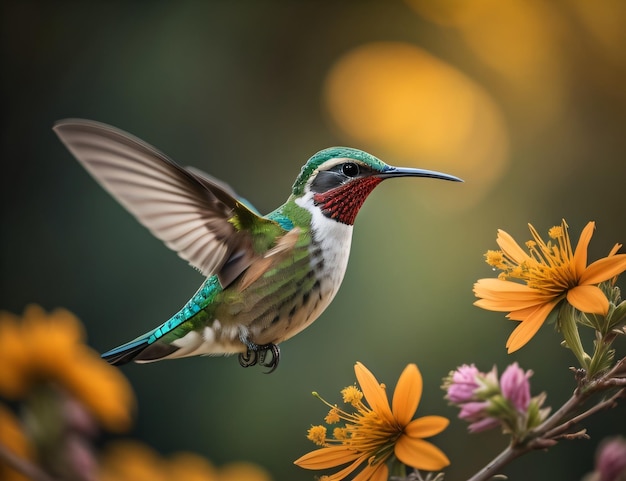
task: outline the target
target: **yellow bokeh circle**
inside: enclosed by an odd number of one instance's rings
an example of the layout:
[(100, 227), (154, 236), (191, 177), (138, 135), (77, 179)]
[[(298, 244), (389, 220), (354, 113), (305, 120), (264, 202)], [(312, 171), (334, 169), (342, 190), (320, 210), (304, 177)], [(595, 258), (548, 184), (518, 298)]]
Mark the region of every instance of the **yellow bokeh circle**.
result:
[(441, 169), (472, 180), (471, 195), (475, 198), (504, 173), (508, 149), (508, 135), (500, 110), (485, 90), (461, 72), (416, 46), (400, 42), (376, 42), (360, 46), (340, 57), (328, 73), (324, 88), (324, 103), (333, 123), (347, 141), (365, 149), (369, 149), (408, 165)]

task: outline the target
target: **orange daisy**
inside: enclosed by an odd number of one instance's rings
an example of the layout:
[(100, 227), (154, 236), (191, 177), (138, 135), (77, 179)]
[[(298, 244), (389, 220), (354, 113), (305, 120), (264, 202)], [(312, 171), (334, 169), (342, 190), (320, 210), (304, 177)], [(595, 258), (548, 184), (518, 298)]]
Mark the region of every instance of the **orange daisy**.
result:
[(552, 227), (549, 231), (550, 241), (544, 242), (533, 226), (528, 226), (534, 239), (526, 243), (528, 253), (506, 232), (498, 230), (497, 242), (501, 251), (488, 251), (485, 255), (488, 264), (502, 271), (498, 278), (479, 279), (474, 286), (474, 293), (480, 299), (473, 304), (484, 309), (508, 313), (507, 318), (521, 322), (509, 337), (506, 346), (509, 353), (517, 350), (527, 343), (543, 324), (550, 312), (563, 300), (581, 312), (606, 315), (609, 309), (609, 301), (597, 284), (612, 279), (626, 270), (626, 254), (615, 254), (622, 245), (617, 243), (607, 256), (587, 265), (587, 251), (595, 226), (595, 222), (589, 222), (582, 231), (576, 249), (572, 250), (567, 224), (564, 219), (560, 226)]
[[(295, 461), (296, 465), (306, 469), (320, 470), (350, 464), (334, 474), (323, 478), (328, 481), (340, 481), (364, 464), (364, 468), (354, 477), (353, 481), (387, 481), (389, 472), (386, 462), (394, 455), (401, 462), (418, 470), (439, 471), (450, 463), (445, 454), (435, 446), (423, 439), (437, 434), (444, 430), (449, 423), (448, 419), (438, 416), (427, 416), (412, 420), (419, 403), (422, 392), (422, 378), (416, 364), (409, 364), (403, 371), (398, 381), (390, 408), (385, 388), (363, 364), (356, 362), (355, 373), (361, 389), (351, 385), (342, 391), (344, 403), (352, 404), (356, 412), (349, 413), (323, 400), (331, 409), (325, 419), (328, 424), (344, 422), (343, 426), (334, 428), (332, 438), (326, 437), (326, 426), (313, 426), (309, 431), (308, 438), (323, 447), (307, 454)], [(363, 403), (364, 398), (370, 406)]]

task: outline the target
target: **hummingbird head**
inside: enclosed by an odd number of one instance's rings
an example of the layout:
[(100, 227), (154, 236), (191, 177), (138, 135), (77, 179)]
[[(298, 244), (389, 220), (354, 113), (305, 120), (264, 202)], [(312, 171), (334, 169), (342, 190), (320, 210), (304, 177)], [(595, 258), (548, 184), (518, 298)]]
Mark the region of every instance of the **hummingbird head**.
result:
[(439, 172), (420, 169), (392, 167), (372, 155), (360, 150), (346, 147), (333, 147), (321, 151), (312, 156), (303, 167), (292, 188), (293, 195), (297, 197), (311, 197), (313, 203), (326, 217), (348, 225), (353, 225), (357, 214), (367, 197), (379, 183), (388, 178), (401, 177), (427, 177), (452, 181), (463, 182), (460, 178)]

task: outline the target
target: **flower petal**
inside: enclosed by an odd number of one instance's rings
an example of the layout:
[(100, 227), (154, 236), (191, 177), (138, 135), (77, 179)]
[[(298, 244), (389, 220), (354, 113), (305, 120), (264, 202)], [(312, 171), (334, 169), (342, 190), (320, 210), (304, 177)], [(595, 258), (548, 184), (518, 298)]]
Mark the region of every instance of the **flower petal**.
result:
[(438, 471), (451, 463), (446, 455), (438, 448), (431, 443), (420, 439), (413, 438), (406, 436), (401, 436), (396, 443), (394, 450), (396, 457), (405, 464), (421, 470)]
[(518, 321), (524, 321), (535, 312), (538, 306), (531, 306), (531, 307), (524, 309), (513, 311), (506, 315), (506, 318), (511, 320)]
[(392, 403), (392, 407), (393, 415), (401, 426), (405, 426), (411, 422), (419, 403), (421, 397), (423, 384), (421, 374), (415, 364), (410, 364), (406, 366), (399, 379), (394, 392)]
[(519, 311), (527, 309), (533, 309), (551, 300), (549, 299), (538, 299), (534, 301), (522, 302), (515, 302), (508, 299), (500, 299), (496, 300), (488, 299), (480, 299), (474, 302), (474, 305), (483, 309), (499, 312), (508, 312)]
[(503, 253), (512, 259), (519, 264), (529, 259), (529, 255), (525, 252), (513, 238), (513, 237), (506, 232), (502, 230), (498, 230), (498, 233), (496, 241)]
[(545, 303), (554, 297), (553, 295), (547, 294), (540, 290), (515, 282), (491, 278), (479, 279), (474, 285), (474, 294), (480, 298), (474, 305), (489, 310), (504, 312), (523, 309)]
[(338, 466), (356, 460), (360, 455), (359, 453), (344, 446), (333, 446), (314, 450), (302, 456), (293, 463), (305, 469), (312, 469), (316, 470), (321, 469), (326, 469)]
[(581, 276), (585, 270), (587, 262), (587, 254), (588, 246), (595, 228), (595, 222), (592, 221), (587, 224), (581, 233), (578, 243), (573, 256), (572, 264), (577, 277)]
[(608, 257), (611, 257), (617, 254), (618, 250), (622, 247), (622, 244), (616, 243), (611, 250), (608, 255)]
[(27, 335), (22, 329), (14, 317), (8, 313), (0, 311), (0, 395), (6, 398), (13, 399), (25, 395), (30, 385), (31, 355), (27, 341), (26, 343)]
[(533, 311), (517, 326), (508, 339), (506, 345), (509, 354), (519, 349), (529, 342), (543, 324), (546, 318), (558, 302), (558, 299), (556, 300), (539, 306)]
[(360, 386), (363, 393), (372, 410), (377, 412), (382, 418), (390, 421), (394, 420), (389, 404), (385, 389), (380, 384), (371, 372), (361, 363), (358, 361), (355, 365), (355, 373)]
[(580, 277), (579, 284), (596, 284), (610, 279), (626, 271), (626, 254), (619, 254), (600, 259), (590, 264)]
[(388, 477), (388, 468), (386, 463), (381, 461), (378, 464), (366, 466), (363, 470), (354, 477), (352, 481), (387, 481)]
[(582, 312), (605, 315), (608, 313), (609, 305), (608, 299), (598, 286), (582, 285), (570, 289), (567, 294), (567, 301), (578, 310)]
[(333, 474), (328, 476), (328, 481), (340, 481), (350, 474), (363, 463), (366, 462), (370, 454), (362, 455), (350, 465)]
[(404, 428), (404, 435), (414, 438), (425, 438), (433, 436), (444, 430), (449, 425), (449, 421), (447, 418), (440, 416), (433, 415), (429, 416), (425, 416), (412, 421)]

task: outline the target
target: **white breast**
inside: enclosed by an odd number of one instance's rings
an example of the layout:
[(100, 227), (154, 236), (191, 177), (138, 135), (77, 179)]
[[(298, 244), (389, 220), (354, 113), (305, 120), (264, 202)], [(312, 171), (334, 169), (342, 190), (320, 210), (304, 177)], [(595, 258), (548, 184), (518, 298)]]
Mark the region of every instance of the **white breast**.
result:
[(312, 261), (315, 267), (316, 258), (320, 256), (322, 261), (316, 267), (316, 274), (322, 285), (322, 291), (328, 298), (324, 309), (332, 300), (343, 280), (349, 258), (352, 236), (353, 226), (339, 222), (324, 216), (319, 208), (313, 202), (313, 194), (310, 192), (295, 201), (299, 206), (308, 210), (312, 214), (311, 227), (313, 241), (311, 248)]

